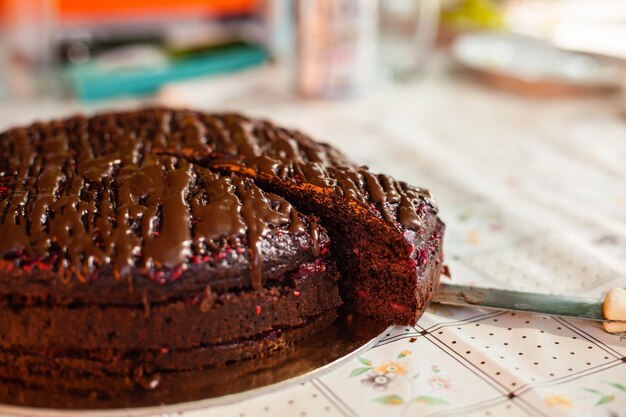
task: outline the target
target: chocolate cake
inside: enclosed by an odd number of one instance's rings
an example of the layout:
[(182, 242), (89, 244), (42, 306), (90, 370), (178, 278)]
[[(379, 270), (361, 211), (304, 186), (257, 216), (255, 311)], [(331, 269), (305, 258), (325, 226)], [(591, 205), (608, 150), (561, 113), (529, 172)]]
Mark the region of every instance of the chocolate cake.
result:
[(56, 389), (80, 389), (74, 379), (122, 377), (129, 383), (156, 389), (159, 374), (222, 366), (244, 359), (266, 355), (325, 328), (335, 320), (338, 307), (379, 318), (390, 324), (413, 325), (429, 302), (441, 272), (443, 227), (430, 193), (355, 164), (331, 146), (313, 141), (304, 134), (235, 114), (209, 114), (183, 110), (149, 109), (74, 118), (12, 129), (0, 135), (0, 379), (31, 389), (46, 386), (46, 381), (54, 380)]

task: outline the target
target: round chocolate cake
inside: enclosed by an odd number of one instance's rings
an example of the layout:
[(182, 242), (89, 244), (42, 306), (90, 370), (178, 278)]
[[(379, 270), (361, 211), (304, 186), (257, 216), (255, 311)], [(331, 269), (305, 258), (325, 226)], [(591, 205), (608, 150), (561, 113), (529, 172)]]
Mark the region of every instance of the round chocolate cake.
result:
[[(441, 275), (443, 225), (429, 192), (356, 165), (331, 146), (316, 142), (301, 133), (235, 114), (208, 114), (183, 110), (151, 109), (73, 118), (12, 129), (0, 135), (0, 387), (9, 383), (28, 389), (81, 390), (77, 379), (123, 377), (127, 383), (157, 388), (159, 373), (196, 370), (265, 355), (324, 329), (336, 319), (338, 307), (378, 318), (389, 324), (413, 325), (426, 307)], [(32, 401), (15, 395), (15, 391), (0, 388), (1, 401), (17, 403)]]

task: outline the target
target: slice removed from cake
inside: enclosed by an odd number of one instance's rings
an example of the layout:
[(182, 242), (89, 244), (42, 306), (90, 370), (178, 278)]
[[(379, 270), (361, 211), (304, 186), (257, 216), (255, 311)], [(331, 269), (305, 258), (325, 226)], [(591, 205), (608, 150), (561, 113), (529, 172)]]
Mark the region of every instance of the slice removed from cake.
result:
[(344, 302), (364, 314), (380, 318), (392, 324), (414, 325), (425, 309), (438, 285), (442, 266), (443, 253), (441, 249), (444, 226), (437, 216), (437, 208), (428, 192), (397, 181), (388, 176), (372, 173), (365, 168), (341, 167), (327, 167), (320, 163), (300, 162), (278, 164), (256, 163), (257, 156), (237, 161), (219, 160), (212, 161), (213, 168), (248, 175), (263, 187), (287, 198), (297, 207), (307, 213), (315, 213), (330, 232), (331, 249), (341, 273), (340, 285)]

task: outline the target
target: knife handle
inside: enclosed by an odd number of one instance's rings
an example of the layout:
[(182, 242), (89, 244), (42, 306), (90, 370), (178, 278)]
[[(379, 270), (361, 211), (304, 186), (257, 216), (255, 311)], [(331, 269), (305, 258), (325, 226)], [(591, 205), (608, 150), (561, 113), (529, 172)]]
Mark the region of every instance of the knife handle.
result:
[(604, 330), (610, 333), (619, 333), (626, 332), (626, 289), (620, 288), (612, 288), (607, 294), (603, 303), (603, 315), (605, 319), (614, 321), (603, 322)]

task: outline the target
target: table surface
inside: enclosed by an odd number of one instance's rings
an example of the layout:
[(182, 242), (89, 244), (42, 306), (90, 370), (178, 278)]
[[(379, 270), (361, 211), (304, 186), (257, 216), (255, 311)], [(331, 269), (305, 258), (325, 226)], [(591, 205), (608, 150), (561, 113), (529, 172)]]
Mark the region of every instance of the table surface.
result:
[[(337, 101), (313, 101), (294, 98), (280, 89), (246, 75), (249, 88), (227, 97), (210, 95), (216, 81), (208, 82), (203, 90), (197, 82), (168, 93), (166, 99), (206, 109), (235, 109), (301, 129), (342, 149), (373, 169), (430, 189), (439, 202), (442, 219), (446, 222), (445, 251), (453, 282), (520, 290), (598, 297), (611, 287), (626, 286), (626, 120), (621, 115), (618, 97), (551, 99), (524, 98), (491, 90), (470, 79), (439, 72), (407, 84), (380, 88), (361, 98)], [(626, 336), (605, 334), (598, 324), (569, 319), (432, 305), (415, 327), (398, 327), (384, 337), (374, 348), (330, 373), (300, 385), (233, 404), (183, 413), (187, 416), (408, 416), (623, 416), (626, 409)], [(0, 104), (0, 127), (105, 107), (135, 106), (135, 101), (101, 103), (87, 108), (71, 101)]]

